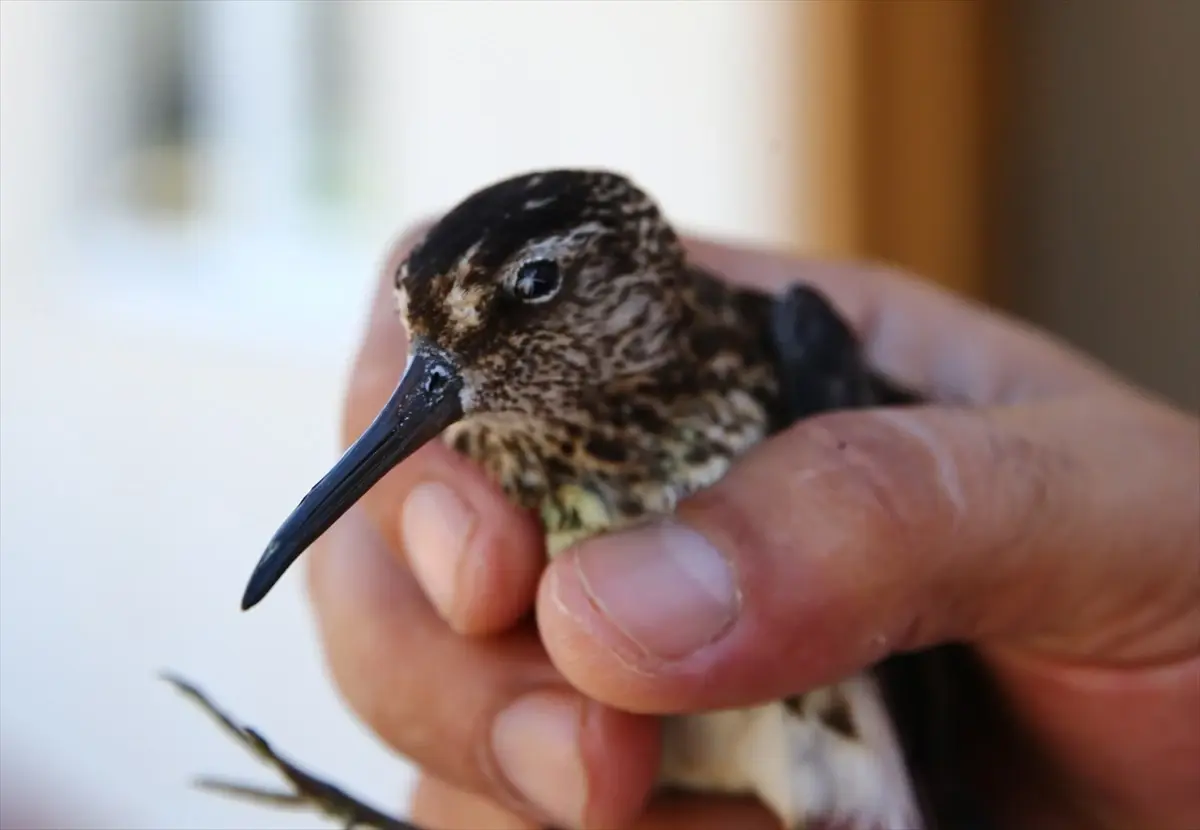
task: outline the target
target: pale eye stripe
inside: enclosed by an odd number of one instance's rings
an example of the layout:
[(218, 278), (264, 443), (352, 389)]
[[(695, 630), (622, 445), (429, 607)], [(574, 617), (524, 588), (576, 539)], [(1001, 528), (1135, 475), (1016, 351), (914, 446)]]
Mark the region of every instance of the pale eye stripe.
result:
[(465, 288), (460, 284), (455, 284), (446, 296), (445, 306), (450, 320), (457, 328), (464, 329), (474, 328), (481, 323), (480, 306), (484, 300), (483, 291), (477, 288)]

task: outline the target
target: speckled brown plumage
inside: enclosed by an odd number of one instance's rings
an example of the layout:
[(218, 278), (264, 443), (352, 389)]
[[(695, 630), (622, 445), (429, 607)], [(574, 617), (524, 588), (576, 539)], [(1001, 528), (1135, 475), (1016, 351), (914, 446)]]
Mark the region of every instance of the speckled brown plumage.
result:
[[(770, 327), (771, 299), (759, 293), (737, 289), (687, 263), (681, 243), (652, 200), (624, 177), (593, 171), (552, 171), (506, 180), (469, 197), (437, 224), (395, 275), (399, 306), (411, 334), (433, 338), (459, 362), (473, 401), (466, 418), (446, 432), (452, 446), (480, 462), (516, 502), (539, 511), (550, 535), (600, 530), (652, 513), (670, 513), (679, 499), (718, 479), (733, 459), (783, 423)], [(532, 251), (551, 252), (562, 273), (563, 287), (550, 302), (531, 307), (508, 295), (504, 283)], [(597, 501), (590, 512), (579, 504), (580, 497)], [(587, 526), (600, 509), (603, 525)]]
[[(464, 373), (483, 378), (494, 372), (508, 381), (493, 388), (485, 379), (476, 386), (485, 410), (452, 426), (446, 437), (453, 447), (481, 463), (517, 503), (540, 511), (549, 534), (583, 529), (571, 498), (559, 494), (584, 492), (603, 503), (606, 527), (650, 514), (668, 514), (681, 498), (717, 480), (733, 459), (772, 431), (777, 423), (778, 388), (765, 335), (767, 304), (760, 296), (739, 301), (736, 293), (698, 273), (669, 300), (652, 285), (631, 284), (604, 313), (611, 317), (636, 304), (632, 325), (655, 318), (665, 327), (662, 336), (653, 336), (653, 350), (617, 331), (586, 340), (589, 326), (571, 313), (556, 334), (523, 346), (512, 371), (501, 370), (508, 362), (487, 355)], [(713, 289), (698, 290), (700, 283), (713, 283)], [(575, 386), (568, 395), (562, 391), (568, 382)]]
[[(717, 481), (739, 456), (773, 433), (810, 414), (839, 408), (913, 402), (913, 398), (867, 369), (853, 334), (819, 292), (797, 285), (778, 297), (733, 286), (688, 262), (681, 242), (653, 200), (624, 176), (604, 171), (556, 170), (527, 174), (496, 183), (466, 198), (436, 224), (395, 273), (397, 307), (414, 346), (454, 379), (454, 421), (442, 435), (454, 449), (478, 462), (514, 502), (541, 515), (551, 556), (583, 538), (650, 516), (671, 514), (681, 499)], [(662, 783), (699, 789), (757, 793), (793, 830), (817, 819), (910, 829), (923, 824), (885, 701), (870, 674), (755, 708), (667, 719)]]
[[(463, 418), (444, 435), (452, 447), (479, 462), (516, 503), (540, 512), (551, 556), (583, 538), (650, 516), (671, 514), (680, 500), (718, 480), (740, 454), (805, 413), (871, 402), (871, 382), (852, 336), (825, 301), (810, 289), (797, 289), (785, 300), (731, 285), (689, 263), (679, 239), (652, 200), (625, 177), (601, 171), (553, 171), (508, 179), (467, 198), (434, 228), (395, 275), (398, 305), (411, 337), (434, 342), (449, 355), (463, 379)], [(837, 687), (810, 693), (781, 708), (708, 718), (674, 719), (663, 771), (664, 784), (758, 793), (794, 828), (813, 818), (869, 818), (902, 826), (915, 819), (904, 792), (887, 795), (887, 803), (854, 805), (837, 789), (907, 788), (907, 781), (854, 781), (822, 787), (817, 777), (881, 777), (855, 768), (875, 764), (862, 744), (848, 694)], [(713, 754), (734, 753), (737, 730), (748, 735), (765, 718), (784, 714), (805, 733), (797, 739), (851, 760), (818, 759), (799, 785), (765, 779), (788, 775), (785, 770), (734, 769)], [(562, 286), (546, 300), (529, 305), (510, 291), (523, 263), (550, 258), (557, 266)]]

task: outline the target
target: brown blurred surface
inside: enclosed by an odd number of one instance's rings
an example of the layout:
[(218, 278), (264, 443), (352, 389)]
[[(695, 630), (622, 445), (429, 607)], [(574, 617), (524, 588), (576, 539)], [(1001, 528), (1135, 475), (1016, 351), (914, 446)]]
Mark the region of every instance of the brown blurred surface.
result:
[(821, 252), (890, 261), (956, 291), (995, 303), (1054, 331), (1136, 381), (1190, 408), (1200, 407), (1200, 102), (1195, 79), (1200, 78), (1200, 3), (1183, 0), (1093, 0), (1083, 3), (912, 0), (890, 3), (851, 1), (818, 5), (817, 33), (807, 67), (823, 92), (811, 116)]
[(1010, 295), (1014, 309), (1059, 333), (1137, 381), (1191, 408), (1200, 407), (1200, 92), (1200, 4), (1186, 0), (1093, 0), (1087, 3), (1048, 3), (1024, 0), (1016, 10), (1013, 75), (1019, 108), (1009, 184), (1012, 282)]

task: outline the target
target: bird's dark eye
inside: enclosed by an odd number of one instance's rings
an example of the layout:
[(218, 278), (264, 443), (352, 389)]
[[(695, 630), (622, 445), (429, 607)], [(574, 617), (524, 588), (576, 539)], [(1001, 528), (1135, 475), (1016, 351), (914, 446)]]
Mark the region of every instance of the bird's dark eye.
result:
[(551, 260), (532, 260), (521, 265), (513, 285), (513, 292), (519, 298), (527, 302), (539, 302), (550, 298), (558, 289), (561, 277), (557, 263)]
[(441, 392), (449, 380), (448, 372), (443, 368), (438, 366), (430, 367), (430, 369), (425, 380), (425, 392), (432, 395)]

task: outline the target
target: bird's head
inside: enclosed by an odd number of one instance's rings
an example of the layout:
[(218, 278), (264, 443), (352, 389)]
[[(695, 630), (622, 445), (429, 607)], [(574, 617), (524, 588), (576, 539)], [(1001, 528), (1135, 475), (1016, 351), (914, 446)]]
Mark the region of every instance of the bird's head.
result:
[(397, 269), (395, 284), (399, 309), (409, 333), (414, 365), (455, 387), (463, 414), (500, 413), (534, 414), (565, 403), (574, 395), (618, 375), (643, 371), (662, 357), (677, 317), (672, 283), (683, 261), (679, 242), (652, 200), (624, 177), (608, 172), (560, 170), (529, 174), (497, 183), (468, 197), (443, 217)]
[(466, 198), (436, 223), (394, 274), (398, 309), (409, 333), (408, 365), (392, 397), (374, 421), (277, 531), (251, 578), (242, 602), (245, 609), (259, 602), (299, 555), (391, 469), (465, 415), (550, 415), (609, 380), (646, 371), (668, 359), (682, 311), (675, 291), (685, 257), (678, 239), (651, 198), (623, 176), (602, 171), (554, 170), (527, 174), (496, 183)]

